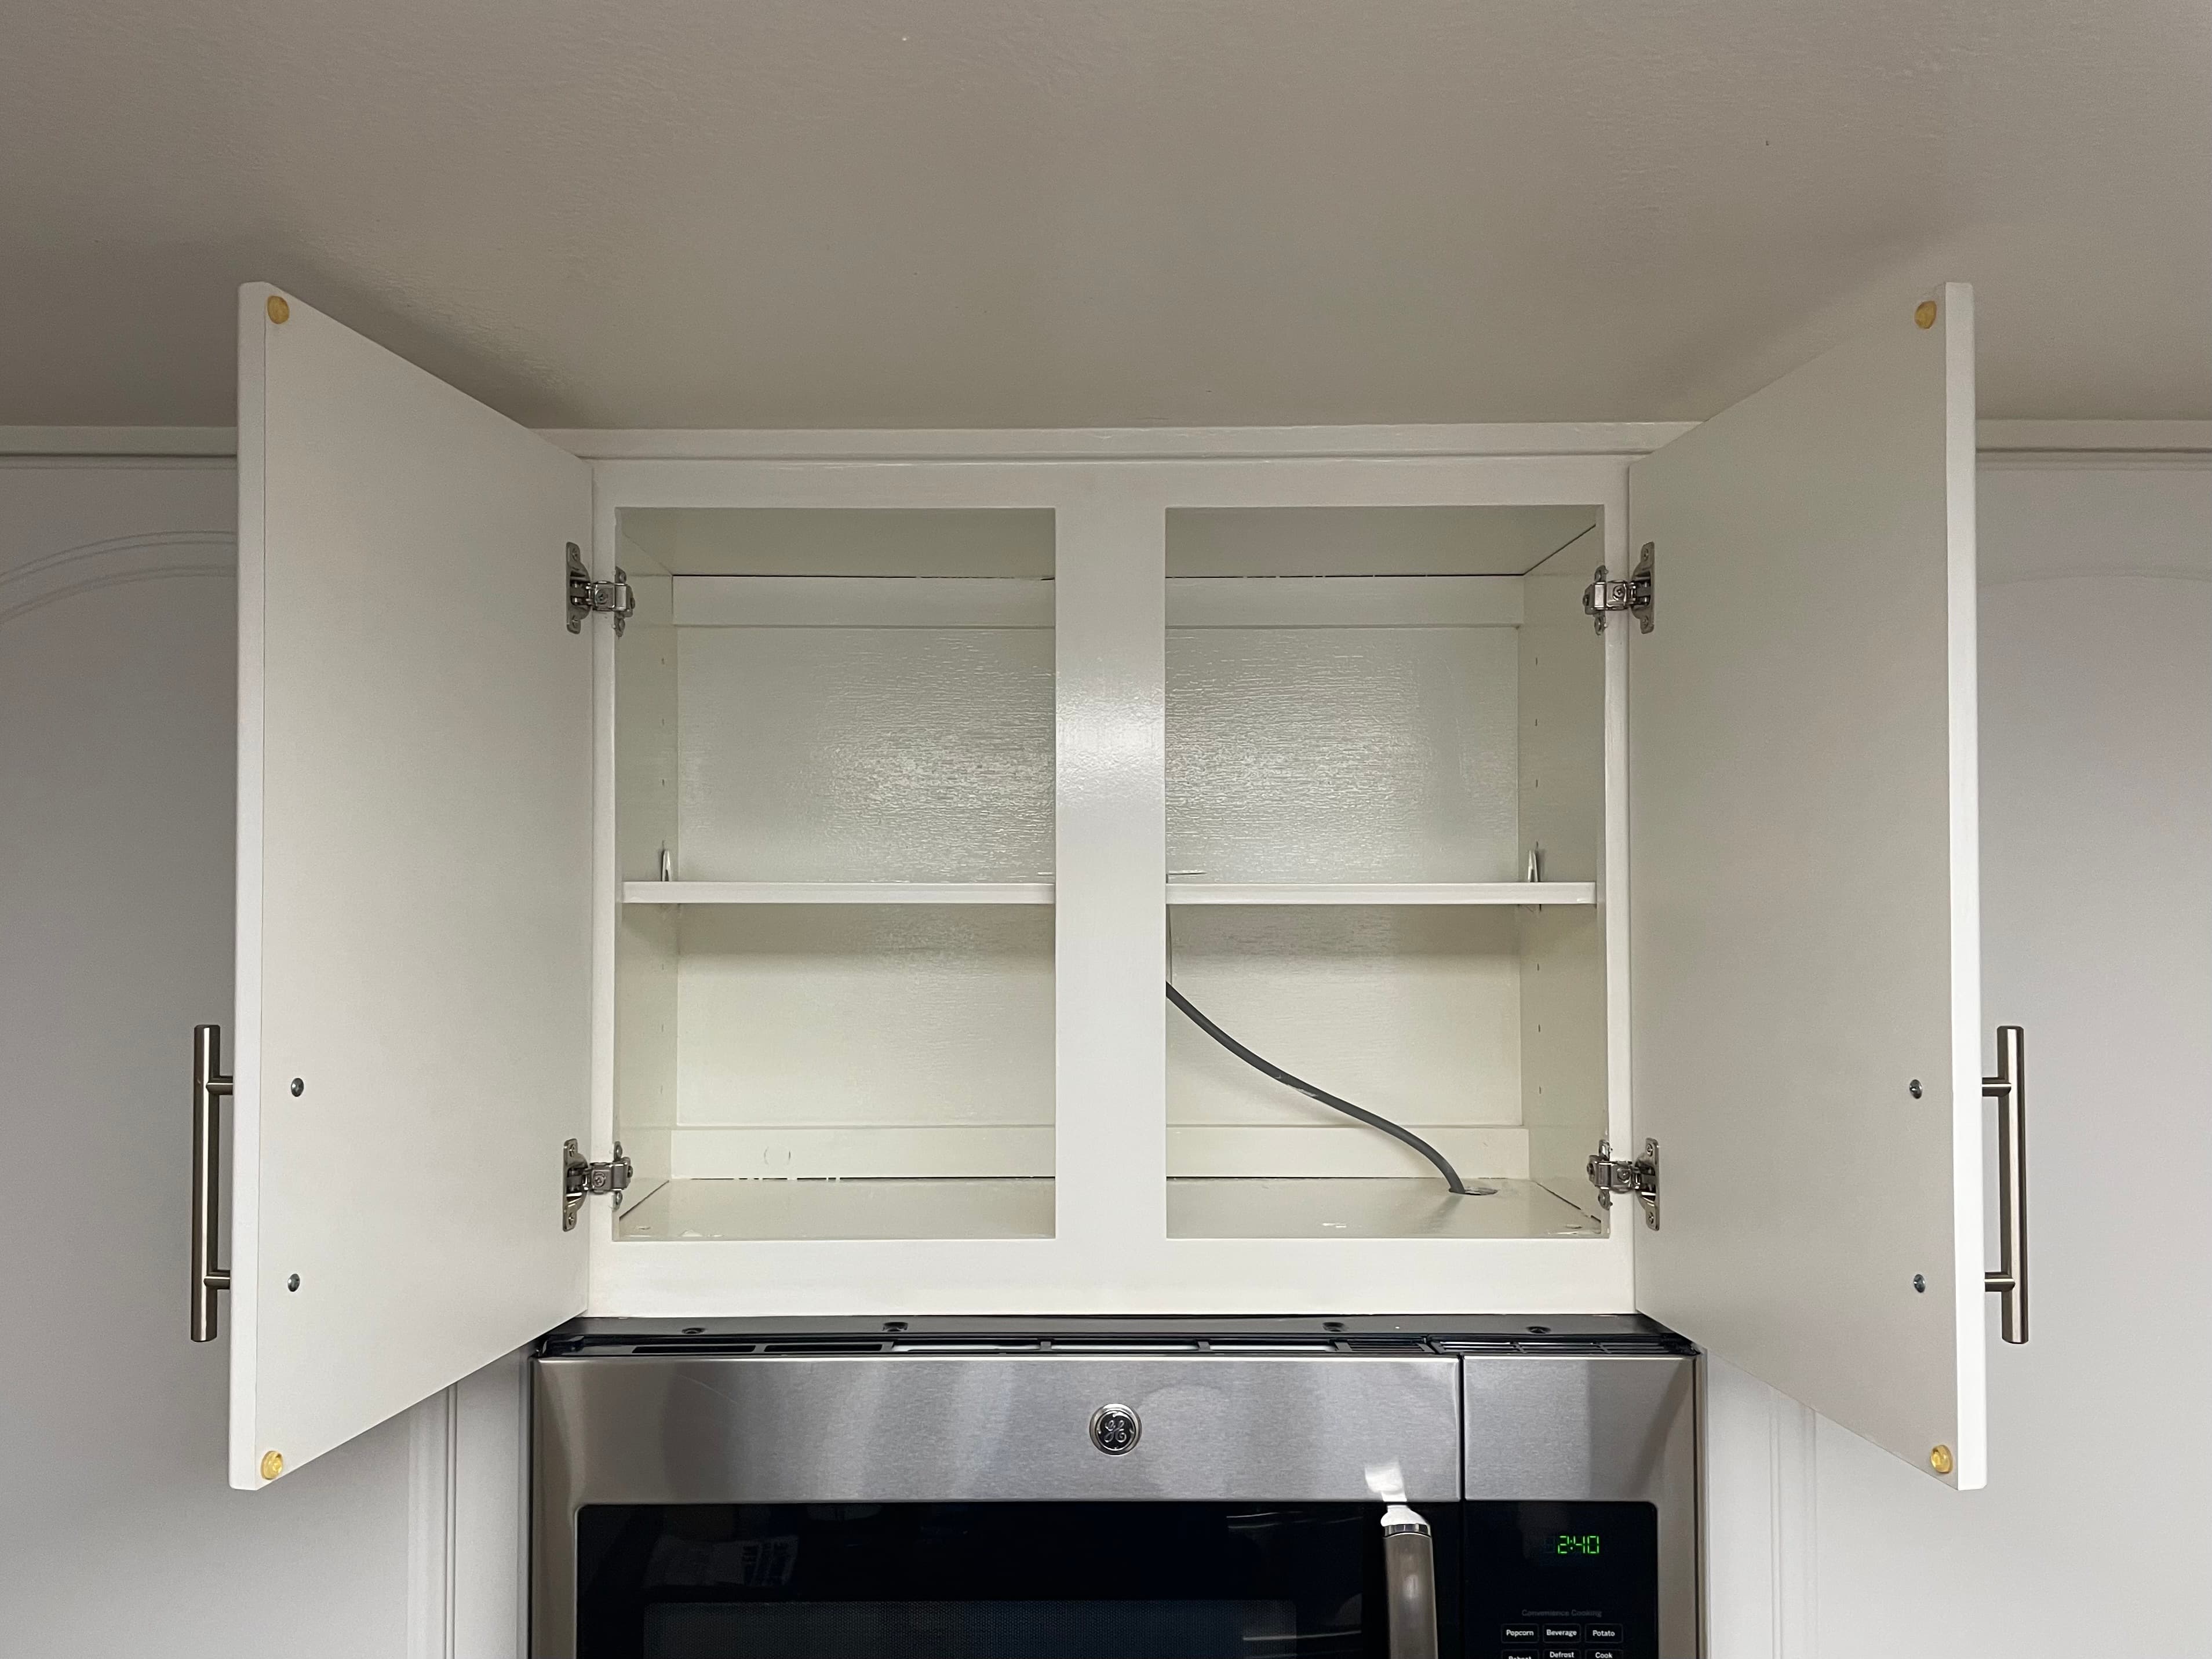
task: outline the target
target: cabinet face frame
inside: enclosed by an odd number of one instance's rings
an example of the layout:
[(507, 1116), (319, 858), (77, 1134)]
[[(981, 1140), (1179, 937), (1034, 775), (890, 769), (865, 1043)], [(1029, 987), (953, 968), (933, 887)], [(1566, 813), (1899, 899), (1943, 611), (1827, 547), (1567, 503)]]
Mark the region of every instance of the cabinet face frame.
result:
[[(1626, 568), (1628, 463), (1644, 445), (1595, 453), (1526, 453), (1514, 428), (1496, 453), (1434, 454), (1409, 432), (1402, 452), (1334, 456), (1254, 453), (1255, 441), (1294, 442), (1297, 434), (1220, 433), (1220, 455), (1167, 459), (1036, 458), (1034, 434), (1006, 434), (998, 458), (977, 434), (959, 458), (595, 461), (595, 571), (617, 565), (618, 514), (629, 508), (1052, 508), (1056, 529), (1055, 1237), (999, 1240), (617, 1242), (609, 1206), (590, 1204), (590, 1315), (645, 1316), (839, 1314), (1623, 1312), (1633, 1310), (1634, 1207), (1616, 1207), (1606, 1239), (1170, 1239), (1166, 1235), (1165, 1013), (1155, 967), (1164, 956), (1166, 513), (1188, 507), (1579, 506), (1600, 511), (1599, 535), (1571, 556), (1577, 567)], [(615, 1138), (615, 960), (621, 898), (615, 844), (614, 637), (595, 632), (592, 1158), (610, 1157)], [(1605, 874), (1607, 1132), (1615, 1146), (1631, 1145), (1627, 1060), (1626, 628), (1605, 634)]]

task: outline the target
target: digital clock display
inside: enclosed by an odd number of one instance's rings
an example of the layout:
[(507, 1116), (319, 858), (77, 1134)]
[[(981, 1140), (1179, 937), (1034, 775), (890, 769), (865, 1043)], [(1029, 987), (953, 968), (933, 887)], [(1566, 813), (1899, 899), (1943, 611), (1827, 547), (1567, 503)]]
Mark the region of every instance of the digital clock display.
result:
[(1532, 1659), (1545, 1653), (1634, 1655), (1639, 1659), (1659, 1654), (1659, 1511), (1654, 1504), (1638, 1501), (1475, 1500), (1462, 1504), (1466, 1537), (1461, 1587), (1468, 1659)]

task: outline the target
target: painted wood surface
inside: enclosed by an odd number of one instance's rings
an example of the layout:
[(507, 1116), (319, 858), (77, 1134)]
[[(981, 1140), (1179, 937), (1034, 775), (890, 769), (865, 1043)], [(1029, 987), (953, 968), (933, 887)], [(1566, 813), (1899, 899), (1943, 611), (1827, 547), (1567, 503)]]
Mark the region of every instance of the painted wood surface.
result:
[(1517, 644), (1510, 626), (1397, 628), (1394, 626), (1172, 628), (1167, 638), (1168, 869), (1173, 877), (1211, 882), (1503, 882), (1521, 878), (1516, 733)]
[(1656, 544), (1656, 630), (1631, 635), (1631, 945), (1636, 1133), (1661, 1144), (1662, 1226), (1637, 1241), (1638, 1306), (1935, 1477), (1972, 1489), (1985, 1480), (1978, 907), (1976, 799), (1972, 294), (1955, 284), (1849, 342), (1635, 466), (1631, 474), (1631, 543)]
[(588, 1130), (593, 642), (567, 630), (563, 544), (589, 539), (591, 481), (585, 465), (297, 301), (251, 284), (240, 292), (240, 742), (231, 1481), (250, 1489), (316, 1456), (525, 1343), (583, 1305), (586, 1235), (560, 1228), (562, 1143)]
[(1172, 905), (1223, 906), (1562, 906), (1587, 907), (1597, 902), (1597, 887), (1594, 882), (1214, 882), (1171, 878), (1167, 886), (1167, 902)]
[[(1592, 882), (1489, 883), (1219, 883), (1170, 880), (1164, 898), (1170, 905), (1291, 906), (1330, 905), (1376, 906), (1498, 905), (1528, 907), (1595, 905), (1597, 886)], [(624, 905), (780, 904), (1050, 904), (1054, 896), (1051, 883), (803, 882), (632, 881), (622, 884)]]
[(1050, 905), (1054, 896), (1051, 883), (857, 881), (853, 882), (772, 881), (640, 881), (623, 884), (623, 902), (628, 906), (689, 906), (745, 904), (791, 905), (954, 905), (1001, 904)]
[[(1599, 918), (1608, 941), (1619, 927), (1592, 879), (1533, 889), (1518, 883), (1317, 881), (1247, 892), (1169, 878), (1164, 833), (1165, 643), (1180, 593), (1298, 605), (1264, 617), (1279, 633), (1310, 628), (1331, 604), (1340, 623), (1349, 580), (1313, 577), (1168, 579), (1166, 514), (1186, 507), (1352, 507), (1364, 518), (1418, 507), (1574, 508), (1585, 526), (1595, 507), (1617, 538), (1625, 471), (1619, 455), (1483, 458), (1204, 461), (990, 460), (946, 466), (870, 460), (692, 465), (615, 463), (600, 471), (599, 538), (611, 559), (629, 509), (913, 512), (1049, 508), (1054, 520), (1054, 974), (1051, 1236), (975, 1234), (955, 1218), (916, 1237), (772, 1236), (799, 1217), (743, 1222), (738, 1237), (629, 1239), (595, 1206), (593, 1309), (610, 1313), (801, 1310), (830, 1304), (866, 1311), (1169, 1309), (1224, 1311), (1329, 1305), (1542, 1310), (1627, 1308), (1628, 1237), (1478, 1237), (1496, 1225), (1395, 1238), (1329, 1231), (1325, 1205), (1302, 1217), (1278, 1194), (1231, 1211), (1272, 1217), (1273, 1237), (1170, 1237), (1164, 1205), (1170, 1158), (1224, 1171), (1259, 1151), (1313, 1172), (1375, 1163), (1365, 1131), (1281, 1121), (1168, 1123), (1160, 932), (1165, 912), (1266, 915), (1244, 901), (1265, 896), (1281, 908), (1516, 911), (1533, 902)], [(695, 1168), (705, 1173), (757, 1158), (768, 1136), (784, 1136), (794, 1170), (858, 1156), (855, 1133), (884, 1138), (865, 1167), (959, 1168), (952, 1140), (992, 1126), (701, 1126)], [(1520, 791), (1518, 657), (1506, 624), (1509, 575), (1467, 589), (1484, 604), (1443, 629), (1409, 600), (1459, 588), (1458, 579), (1377, 580), (1360, 594), (1390, 601), (1364, 617), (1370, 635), (1504, 631), (1504, 701), (1494, 763), (1509, 798)], [(660, 895), (613, 880), (610, 857), (606, 902), (690, 919), (714, 908), (775, 908), (775, 886), (726, 890), (745, 903), (652, 904)], [(1517, 1174), (1524, 1162), (1516, 1124), (1443, 1124), (1440, 1136), (1475, 1138), (1454, 1152)], [(1188, 631), (1237, 637), (1261, 613), (1230, 607)], [(1011, 1131), (1044, 1143), (1042, 1123), (1001, 1125), (1009, 1177), (1028, 1156)], [(609, 1078), (600, 1081), (595, 1134), (608, 1140), (621, 1131)], [(1518, 827), (1507, 829), (1497, 875), (1522, 875)], [(860, 911), (898, 888), (839, 882)], [(1092, 861), (1084, 897), (1070, 874), (1071, 848)], [(1622, 1089), (1594, 1114), (1625, 1111)]]

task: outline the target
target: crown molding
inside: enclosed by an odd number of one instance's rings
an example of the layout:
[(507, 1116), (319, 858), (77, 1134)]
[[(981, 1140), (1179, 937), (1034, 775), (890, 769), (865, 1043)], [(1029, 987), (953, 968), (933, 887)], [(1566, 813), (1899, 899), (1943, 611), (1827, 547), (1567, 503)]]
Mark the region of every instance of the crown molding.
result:
[[(942, 430), (547, 429), (541, 435), (586, 459), (810, 460), (1109, 459), (1237, 459), (1488, 455), (1645, 454), (1692, 428), (1689, 422), (1558, 422), (1283, 428), (1130, 428), (1058, 430), (945, 429)], [(2212, 455), (2212, 420), (1990, 420), (1978, 423), (1978, 447), (1984, 455)], [(0, 426), (0, 457), (228, 458), (235, 454), (235, 428), (213, 426)]]

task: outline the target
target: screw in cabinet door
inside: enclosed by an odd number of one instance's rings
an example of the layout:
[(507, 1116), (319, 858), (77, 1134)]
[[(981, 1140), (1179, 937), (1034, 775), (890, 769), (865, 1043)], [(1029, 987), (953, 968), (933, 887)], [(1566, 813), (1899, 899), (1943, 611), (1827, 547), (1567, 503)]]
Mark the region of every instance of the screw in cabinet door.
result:
[(302, 1078), (295, 1077), (290, 1080), (289, 1087), (290, 1094), (295, 1097), (302, 1096), (304, 1092), (304, 1081)]
[(1931, 1449), (1929, 1459), (1931, 1469), (1939, 1475), (1948, 1475), (1953, 1472), (1954, 1460), (1952, 1451), (1947, 1445), (1938, 1444)]
[(281, 1452), (272, 1449), (264, 1453), (260, 1462), (259, 1471), (262, 1480), (273, 1480), (283, 1474), (284, 1465)]

